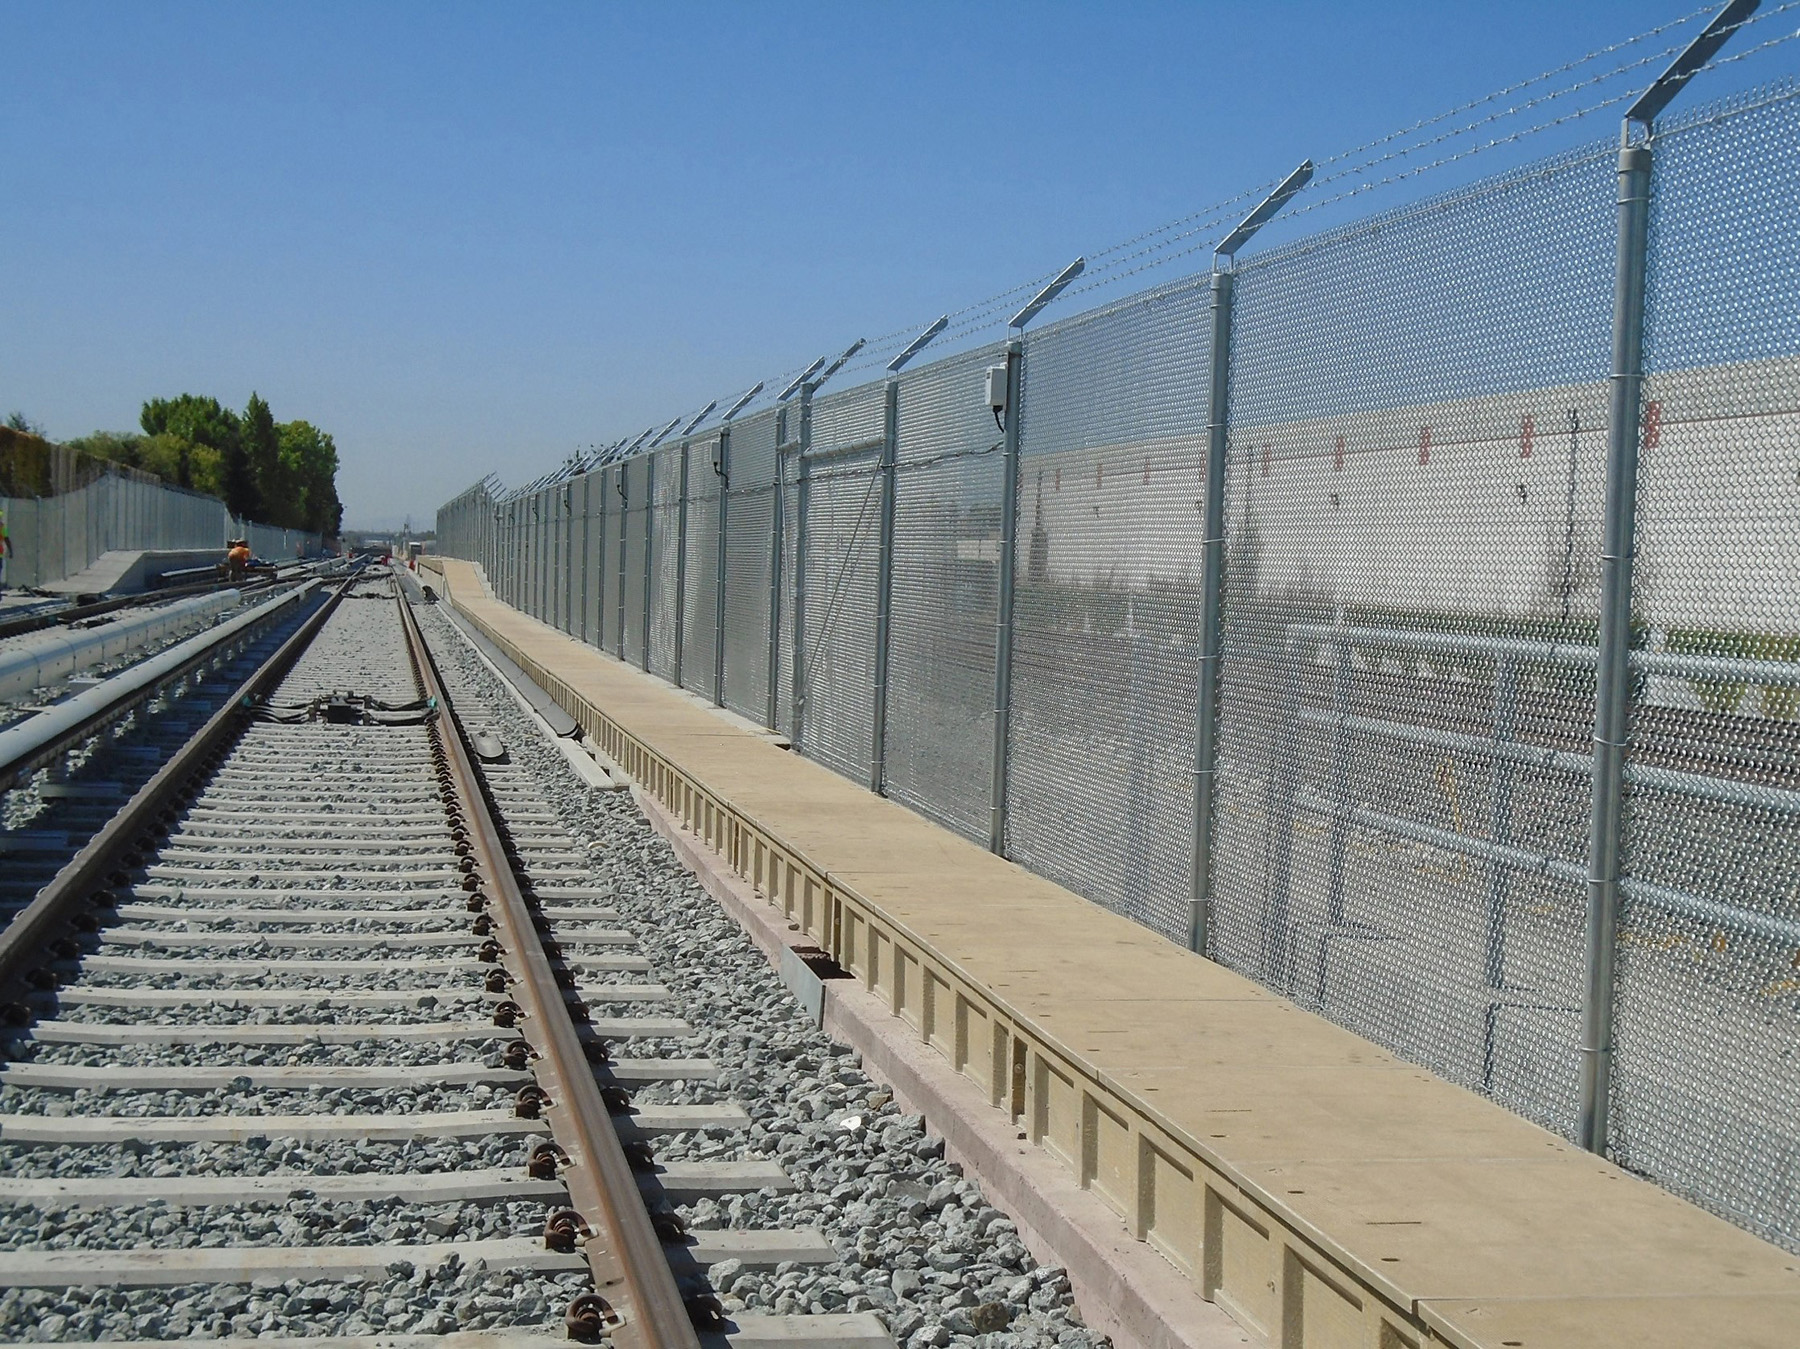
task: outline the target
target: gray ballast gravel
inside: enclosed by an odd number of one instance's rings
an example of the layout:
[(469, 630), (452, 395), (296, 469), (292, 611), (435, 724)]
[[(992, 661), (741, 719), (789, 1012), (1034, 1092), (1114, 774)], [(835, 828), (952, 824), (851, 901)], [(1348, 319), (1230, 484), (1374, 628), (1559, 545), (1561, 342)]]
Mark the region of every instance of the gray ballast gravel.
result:
[[(87, 1067), (101, 1074), (207, 1071), (212, 1082), (202, 1091), (0, 1086), (0, 1113), (40, 1142), (0, 1143), (0, 1173), (17, 1182), (104, 1181), (143, 1185), (142, 1197), (115, 1207), (0, 1203), (0, 1245), (22, 1254), (312, 1244), (339, 1248), (525, 1239), (540, 1245), (546, 1199), (426, 1202), (426, 1186), (399, 1196), (333, 1198), (308, 1184), (317, 1178), (498, 1171), (521, 1177), (530, 1148), (546, 1135), (512, 1116), (512, 1087), (429, 1081), (437, 1067), (501, 1066), (503, 1043), (517, 1033), (491, 1027), (492, 1006), (452, 875), (421, 885), (403, 858), (361, 880), (378, 862), (320, 869), (316, 858), (354, 849), (315, 850), (340, 821), (368, 829), (394, 810), (445, 837), (442, 807), (430, 795), (421, 727), (252, 727), (239, 742), (237, 762), (278, 761), (286, 775), (256, 793), (252, 778), (227, 766), (186, 814), (222, 835), (221, 849), (249, 855), (215, 867), (184, 849), (220, 894), (193, 880), (145, 881), (121, 903), (195, 907), (193, 914), (110, 928), (89, 989), (125, 989), (141, 977), (158, 990), (192, 989), (194, 1005), (151, 1008), (69, 1000), (41, 1031), (214, 1024), (270, 1030), (313, 1022), (359, 1036), (355, 1043), (87, 1045), (6, 1038), (0, 1053), (47, 1071)], [(558, 1332), (569, 1299), (590, 1287), (586, 1274), (488, 1269), (474, 1259), (427, 1270), (396, 1262), (379, 1278), (293, 1280), (264, 1287), (207, 1284), (142, 1288), (10, 1289), (0, 1294), (0, 1339), (17, 1341), (424, 1334), (516, 1327)], [(338, 687), (401, 702), (415, 695), (391, 599), (343, 605), (277, 696), (297, 702)], [(394, 1004), (207, 1005), (203, 990), (234, 979), (264, 990), (396, 989), (428, 995)], [(185, 1207), (156, 1203), (147, 1184), (249, 1176), (284, 1186), (281, 1199)], [(493, 1112), (494, 1127), (385, 1141), (331, 1135), (342, 1116), (398, 1116), (408, 1127), (461, 1112)], [(217, 1074), (280, 1067), (388, 1072), (395, 1080), (364, 1086), (279, 1086)], [(273, 921), (259, 934), (208, 909), (265, 903), (312, 910), (348, 903), (355, 911), (307, 926)], [(139, 1120), (162, 1116), (169, 1141), (69, 1141), (98, 1115), (134, 1131)], [(442, 921), (401, 926), (360, 921), (358, 912), (390, 903), (441, 907)], [(213, 1142), (180, 1138), (187, 1121), (204, 1128), (228, 1115), (259, 1117), (251, 1132)], [(308, 802), (294, 842), (258, 836), (271, 807)], [(469, 1037), (409, 1042), (390, 1033), (445, 1018), (472, 1025)], [(297, 780), (331, 795), (293, 793)]]
[[(1063, 1270), (1038, 1266), (1020, 1240), (1015, 1225), (950, 1165), (917, 1116), (904, 1115), (862, 1071), (855, 1055), (815, 1027), (748, 937), (723, 914), (625, 794), (594, 792), (581, 783), (444, 619), (424, 607), (419, 613), (447, 683), (470, 730), (493, 729), (507, 744), (506, 781), (535, 788), (590, 858), (582, 884), (595, 884), (653, 962), (656, 981), (669, 988), (668, 1010), (695, 1028), (678, 1052), (714, 1059), (722, 1070), (712, 1082), (673, 1082), (639, 1089), (638, 1101), (732, 1100), (746, 1108), (753, 1122), (745, 1136), (684, 1136), (657, 1141), (658, 1161), (764, 1156), (778, 1160), (797, 1187), (787, 1195), (767, 1191), (698, 1200), (681, 1208), (692, 1229), (818, 1227), (840, 1255), (834, 1266), (756, 1271), (725, 1262), (709, 1272), (728, 1313), (875, 1311), (906, 1349), (974, 1344), (989, 1349), (1084, 1349), (1100, 1340), (1083, 1326)], [(640, 1044), (625, 1044), (619, 1055), (655, 1052)]]

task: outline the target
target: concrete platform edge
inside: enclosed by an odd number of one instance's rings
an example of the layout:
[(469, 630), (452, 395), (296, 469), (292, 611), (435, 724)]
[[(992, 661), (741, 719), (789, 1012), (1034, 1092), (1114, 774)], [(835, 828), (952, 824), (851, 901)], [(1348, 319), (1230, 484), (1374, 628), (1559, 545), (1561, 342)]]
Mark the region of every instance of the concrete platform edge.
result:
[(1128, 1231), (1116, 1213), (1077, 1185), (1064, 1166), (1024, 1139), (1012, 1121), (989, 1105), (975, 1086), (853, 978), (820, 980), (787, 952), (812, 942), (729, 868), (727, 861), (685, 830), (659, 802), (634, 784), (633, 799), (680, 859), (793, 987), (796, 966), (812, 985), (793, 989), (806, 1006), (821, 996), (823, 1030), (862, 1055), (865, 1071), (892, 1089), (901, 1105), (924, 1117), (930, 1129), (945, 1139), (946, 1151), (1019, 1226), (1022, 1238), (1040, 1261), (1066, 1268), (1084, 1319), (1122, 1349), (1222, 1349), (1254, 1342), (1223, 1310), (1199, 1297), (1191, 1280)]

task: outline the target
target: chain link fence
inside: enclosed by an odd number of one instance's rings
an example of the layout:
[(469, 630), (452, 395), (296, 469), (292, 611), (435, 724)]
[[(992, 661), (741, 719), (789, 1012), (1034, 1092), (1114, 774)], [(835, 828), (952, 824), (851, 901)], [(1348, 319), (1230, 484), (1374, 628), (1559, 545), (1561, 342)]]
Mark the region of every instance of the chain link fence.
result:
[(0, 497), (0, 510), (13, 546), (3, 577), (9, 586), (38, 587), (73, 578), (109, 551), (164, 551), (217, 550), (222, 558), (228, 538), (246, 537), (256, 557), (277, 564), (319, 554), (324, 541), (316, 534), (235, 519), (220, 499), (127, 474), (102, 473), (79, 486), (46, 497)]
[[(813, 389), (689, 443), (685, 524), (660, 507), (651, 632), (667, 619), (669, 558), (685, 559), (683, 683), (790, 738), (795, 749), (1370, 1038), (1578, 1142), (1596, 1098), (1610, 1155), (1771, 1239), (1800, 1250), (1800, 540), (1800, 98), (1788, 82), (1673, 120), (1654, 137), (1640, 426), (1610, 426), (1621, 210), (1618, 146), (1601, 143), (1244, 260), (1217, 282), (1194, 277), (873, 383), (827, 395)], [(1629, 612), (1619, 920), (1595, 962), (1587, 939), (1606, 850), (1596, 842), (1598, 677), (1607, 662), (1608, 477), (1623, 444), (1639, 464)], [(623, 509), (601, 520), (624, 623), (596, 630), (607, 649), (642, 660), (648, 458), (585, 475)], [(505, 597), (534, 556), (516, 527), (524, 502), (479, 487), (439, 514), (444, 549), (482, 562)], [(1206, 520), (1223, 519), (1223, 570), (1210, 595)], [(1012, 405), (999, 417), (987, 398), (990, 368), (1011, 369)]]

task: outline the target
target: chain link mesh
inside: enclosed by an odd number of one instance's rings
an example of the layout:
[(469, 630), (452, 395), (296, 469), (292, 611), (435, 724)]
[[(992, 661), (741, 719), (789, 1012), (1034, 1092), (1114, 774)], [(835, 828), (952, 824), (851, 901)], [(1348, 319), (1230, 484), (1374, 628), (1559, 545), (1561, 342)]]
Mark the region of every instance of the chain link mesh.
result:
[(716, 433), (691, 441), (689, 449), (689, 480), (687, 556), (685, 567), (683, 685), (711, 699), (716, 697), (716, 648), (717, 612), (716, 585), (721, 484), (717, 468), (720, 438)]
[(550, 545), (548, 552), (549, 568), (549, 601), (552, 625), (567, 632), (570, 625), (568, 599), (571, 574), (567, 547), (570, 516), (568, 484), (564, 483), (551, 488)]
[(898, 389), (893, 559), (884, 776), (886, 794), (969, 838), (986, 843), (990, 832), (1000, 531), (1004, 438), (987, 403), (982, 372), (1004, 358), (1004, 346), (991, 346), (933, 364), (901, 378)]
[(1216, 955), (1302, 1003), (1457, 1082), (1488, 1093), (1567, 1135), (1574, 1129), (1591, 766), (1597, 567), (1614, 234), (1614, 151), (1604, 145), (1257, 260), (1238, 277), (1233, 335), (1224, 646), (1214, 867)]
[(1800, 888), (1800, 500), (1800, 236), (1800, 96), (1791, 85), (1690, 117), (1656, 137), (1634, 596), (1636, 674), (1628, 765), (1612, 1106), (1613, 1142), (1618, 1158), (1791, 1247), (1800, 1245)]
[(672, 682), (676, 675), (676, 590), (680, 560), (682, 446), (678, 443), (658, 450), (652, 455), (650, 523), (651, 607), (648, 624), (651, 672)]
[(647, 558), (647, 533), (649, 518), (649, 460), (646, 455), (622, 465), (625, 494), (622, 504), (621, 538), (622, 552), (622, 589), (621, 658), (632, 664), (642, 664), (646, 655), (645, 575)]
[(601, 536), (597, 568), (600, 580), (601, 603), (600, 616), (600, 646), (616, 655), (620, 652), (618, 615), (620, 592), (619, 573), (620, 541), (622, 526), (619, 491), (621, 469), (615, 466), (602, 469), (600, 476), (600, 500)]
[(775, 411), (771, 409), (733, 425), (731, 432), (727, 514), (725, 628), (724, 648), (725, 704), (733, 710), (760, 723), (768, 717), (770, 590), (774, 529), (777, 425)]
[[(1212, 955), (1304, 1005), (1569, 1137), (1578, 1103), (1617, 198), (1615, 146), (1604, 143), (1262, 255), (1237, 267), (1232, 301), (1223, 642), (1210, 882)], [(1633, 668), (1610, 1124), (1616, 1158), (1775, 1241), (1800, 1245), (1800, 610), (1800, 87), (1788, 81), (1672, 122), (1653, 139), (1651, 262), (1633, 596)], [(1191, 896), (1212, 316), (1204, 277), (1039, 328), (1024, 340), (1005, 841), (1027, 867), (1180, 940)], [(802, 752), (860, 783), (871, 777), (886, 388), (879, 382), (748, 418), (733, 431), (726, 573), (726, 701), (792, 735)], [(986, 407), (981, 370), (1005, 358), (997, 345), (919, 367), (899, 379), (884, 787), (897, 800), (980, 842), (989, 832), (1004, 436)], [(635, 663), (642, 655), (646, 460), (593, 476), (586, 541), (592, 562), (590, 637)], [(569, 564), (545, 490), (493, 504), (482, 487), (445, 506), (442, 537), (490, 558), (498, 590), (531, 613), (559, 612), (544, 578)], [(691, 444), (682, 681), (711, 695), (720, 493), (716, 435)], [(660, 546), (652, 653), (661, 653), (673, 599)]]
[(778, 464), (780, 511), (780, 556), (775, 621), (777, 654), (776, 729), (798, 744), (800, 738), (795, 716), (794, 659), (798, 586), (797, 548), (800, 531), (800, 477), (802, 422), (811, 414), (792, 404), (778, 411)]
[(544, 610), (544, 580), (545, 568), (544, 549), (546, 504), (544, 491), (540, 489), (532, 494), (529, 503), (529, 549), (528, 596), (529, 612), (542, 619)]
[(599, 505), (603, 482), (599, 474), (591, 472), (580, 477), (578, 487), (581, 510), (579, 564), (581, 575), (582, 617), (579, 631), (582, 640), (594, 645), (600, 645), (599, 619), (603, 602), (599, 586), (601, 570), (602, 542), (600, 535)]
[(818, 400), (813, 406), (803, 583), (805, 590), (802, 665), (802, 740), (808, 754), (856, 781), (867, 782), (871, 764), (880, 474), (877, 469), (885, 412), (883, 390), (875, 384)]
[[(1208, 290), (1192, 279), (1124, 304), (1049, 326), (1027, 339), (1024, 356), (1007, 850), (1024, 863), (1166, 934), (1186, 938), (1191, 891), (1201, 550), (1210, 340)], [(1073, 799), (1084, 800), (1096, 827), (1077, 836), (1056, 822)]]

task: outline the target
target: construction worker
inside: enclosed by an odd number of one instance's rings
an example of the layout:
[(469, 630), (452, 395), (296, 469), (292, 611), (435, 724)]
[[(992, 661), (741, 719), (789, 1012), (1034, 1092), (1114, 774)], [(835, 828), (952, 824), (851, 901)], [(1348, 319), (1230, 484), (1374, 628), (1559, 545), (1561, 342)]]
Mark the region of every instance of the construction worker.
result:
[(245, 577), (251, 558), (251, 552), (246, 539), (231, 539), (226, 557), (227, 579), (233, 583), (241, 582)]
[(6, 560), (13, 555), (13, 547), (7, 527), (4, 511), (0, 509), (0, 591), (4, 590)]

